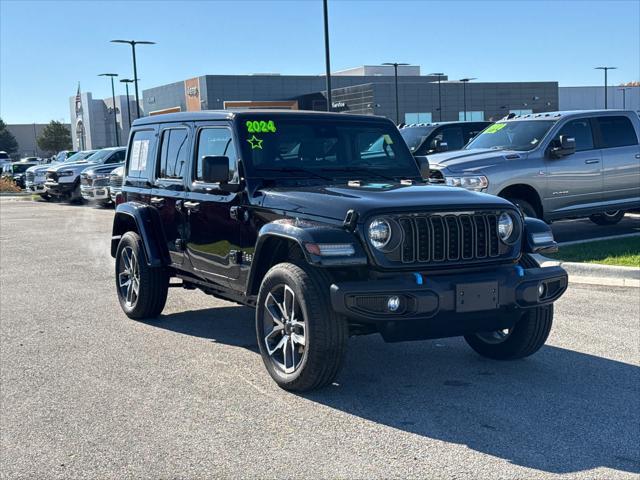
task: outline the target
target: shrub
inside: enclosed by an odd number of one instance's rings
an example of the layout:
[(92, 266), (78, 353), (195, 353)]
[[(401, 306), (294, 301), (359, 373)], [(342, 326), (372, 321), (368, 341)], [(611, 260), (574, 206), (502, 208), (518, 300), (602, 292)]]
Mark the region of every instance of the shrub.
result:
[(1, 177), (3, 178), (0, 178), (0, 193), (17, 193), (21, 191), (19, 187), (15, 184), (13, 180), (5, 177)]

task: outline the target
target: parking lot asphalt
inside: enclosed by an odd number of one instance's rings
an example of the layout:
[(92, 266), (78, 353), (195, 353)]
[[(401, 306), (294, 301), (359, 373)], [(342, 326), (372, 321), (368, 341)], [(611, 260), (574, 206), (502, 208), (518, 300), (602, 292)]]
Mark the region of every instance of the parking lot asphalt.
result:
[(627, 214), (617, 225), (603, 226), (599, 226), (595, 224), (588, 219), (578, 219), (555, 222), (551, 225), (556, 241), (561, 242), (579, 241), (603, 237), (632, 234), (640, 234), (640, 215), (635, 213), (633, 214)]
[(478, 357), (460, 338), (386, 345), (378, 336), (351, 338), (345, 367), (332, 387), (301, 396), (281, 391), (268, 377), (258, 353), (252, 325), (253, 311), (197, 292), (171, 288), (165, 313), (154, 322), (132, 322), (120, 310), (114, 289), (113, 264), (109, 251), (112, 210), (0, 198), (0, 470), (2, 478), (187, 478), (224, 477), (284, 478), (323, 477), (364, 478), (637, 478), (640, 473), (640, 361), (639, 357), (640, 305), (637, 290), (573, 285), (557, 304), (555, 325), (547, 345), (533, 357), (515, 362), (496, 362)]

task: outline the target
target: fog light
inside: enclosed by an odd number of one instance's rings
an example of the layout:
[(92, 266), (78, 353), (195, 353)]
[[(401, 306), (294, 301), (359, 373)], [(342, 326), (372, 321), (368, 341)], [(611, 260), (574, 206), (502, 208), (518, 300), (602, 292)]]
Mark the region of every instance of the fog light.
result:
[(539, 298), (541, 298), (545, 295), (546, 289), (546, 288), (545, 284), (541, 283), (538, 286), (538, 294)]
[(397, 296), (392, 296), (388, 298), (387, 305), (387, 309), (391, 312), (396, 312), (400, 307), (400, 298)]

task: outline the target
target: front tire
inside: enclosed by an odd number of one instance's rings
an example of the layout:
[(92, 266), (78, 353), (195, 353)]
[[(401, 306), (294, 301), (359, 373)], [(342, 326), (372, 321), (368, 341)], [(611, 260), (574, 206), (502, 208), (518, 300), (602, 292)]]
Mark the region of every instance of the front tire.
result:
[(621, 210), (614, 211), (606, 212), (599, 214), (594, 214), (589, 217), (592, 222), (598, 225), (603, 226), (607, 226), (616, 224), (620, 222), (625, 215), (625, 211)]
[(122, 237), (117, 247), (115, 267), (116, 287), (119, 301), (124, 313), (130, 318), (138, 320), (157, 317), (163, 310), (167, 298), (169, 282), (169, 276), (166, 270), (160, 267), (150, 267), (147, 263), (143, 245), (140, 236), (134, 232), (127, 232)]
[(528, 309), (512, 328), (490, 332), (484, 332), (466, 335), (464, 337), (469, 346), (479, 354), (485, 357), (498, 360), (511, 360), (523, 358), (532, 355), (542, 347), (548, 338), (553, 323), (553, 304)]
[(264, 277), (259, 292), (255, 318), (257, 339), (261, 355), (268, 372), (276, 383), (285, 390), (301, 392), (318, 388), (331, 383), (335, 378), (343, 362), (348, 336), (348, 328), (345, 320), (333, 311), (328, 300), (330, 282), (326, 274), (318, 269), (307, 266), (288, 263), (282, 263), (271, 268)]
[(520, 207), (525, 216), (526, 217), (539, 218), (537, 213), (535, 209), (532, 204), (527, 201), (523, 199), (517, 198), (505, 198), (510, 202)]

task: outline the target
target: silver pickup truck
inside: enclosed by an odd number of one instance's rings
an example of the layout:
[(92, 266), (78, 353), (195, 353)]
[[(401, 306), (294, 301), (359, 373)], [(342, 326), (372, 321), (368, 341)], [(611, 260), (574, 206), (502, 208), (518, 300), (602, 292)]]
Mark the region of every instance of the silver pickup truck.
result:
[(626, 211), (640, 208), (640, 120), (636, 112), (615, 110), (552, 112), (523, 115), (510, 115), (486, 128), (460, 151), (428, 155), (430, 181), (494, 194), (507, 199), (520, 206), (526, 215), (550, 221), (568, 218), (588, 217), (598, 225), (610, 225), (620, 221)]

